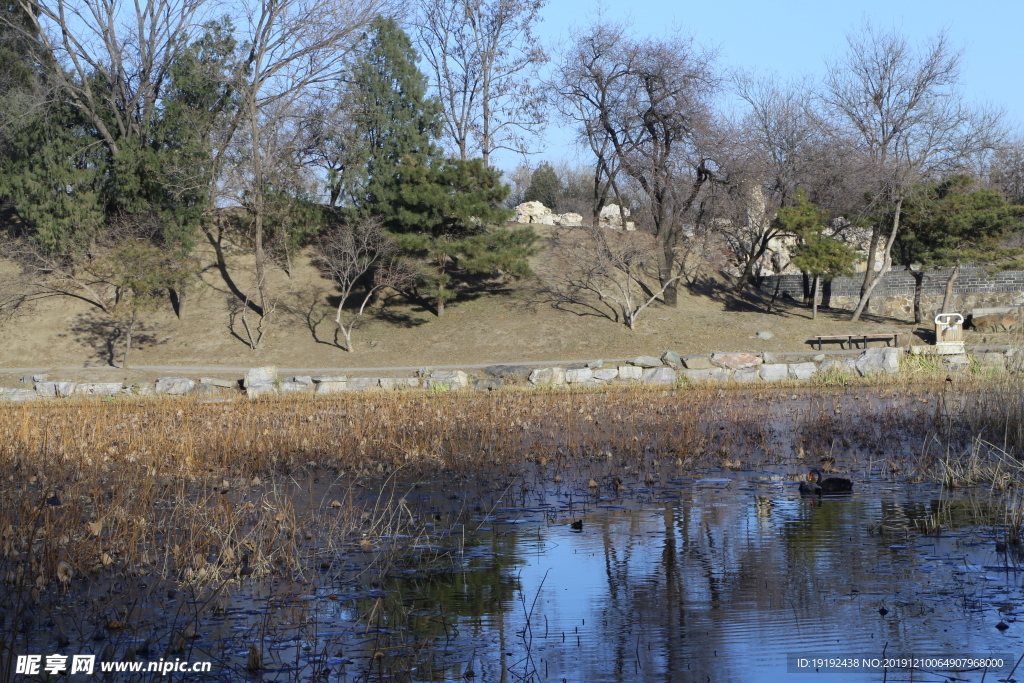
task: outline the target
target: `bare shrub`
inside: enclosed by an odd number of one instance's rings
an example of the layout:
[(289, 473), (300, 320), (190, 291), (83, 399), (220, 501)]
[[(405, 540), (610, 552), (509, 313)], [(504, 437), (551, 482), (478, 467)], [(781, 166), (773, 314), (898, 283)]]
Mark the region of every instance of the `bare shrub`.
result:
[(638, 231), (618, 231), (592, 227), (565, 229), (556, 233), (549, 248), (549, 258), (539, 274), (542, 282), (542, 300), (556, 308), (580, 315), (594, 315), (621, 322), (633, 330), (641, 313), (682, 276), (678, 275), (659, 285), (658, 256), (658, 243), (652, 235)]

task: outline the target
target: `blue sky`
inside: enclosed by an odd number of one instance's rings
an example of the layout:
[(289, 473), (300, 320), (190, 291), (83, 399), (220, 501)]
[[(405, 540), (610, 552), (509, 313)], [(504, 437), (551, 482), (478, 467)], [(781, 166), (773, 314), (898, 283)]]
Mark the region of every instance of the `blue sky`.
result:
[[(879, 28), (901, 30), (913, 43), (922, 44), (945, 28), (952, 45), (964, 50), (960, 83), (968, 100), (986, 102), (1004, 109), (1009, 123), (1024, 123), (1024, 0), (983, 0), (972, 2), (941, 0), (846, 0), (783, 0), (779, 2), (739, 0), (702, 1), (616, 0), (588, 3), (550, 0), (543, 11), (544, 21), (538, 32), (546, 45), (553, 46), (567, 39), (572, 26), (587, 26), (600, 6), (606, 20), (631, 20), (636, 35), (662, 35), (676, 27), (702, 45), (718, 49), (720, 67), (777, 74), (784, 79), (806, 75), (820, 79), (826, 61), (844, 54), (846, 34), (869, 20)], [(576, 157), (569, 133), (551, 125), (545, 137), (546, 150), (530, 160), (571, 161)], [(498, 166), (510, 171), (522, 158), (507, 154), (499, 159)]]

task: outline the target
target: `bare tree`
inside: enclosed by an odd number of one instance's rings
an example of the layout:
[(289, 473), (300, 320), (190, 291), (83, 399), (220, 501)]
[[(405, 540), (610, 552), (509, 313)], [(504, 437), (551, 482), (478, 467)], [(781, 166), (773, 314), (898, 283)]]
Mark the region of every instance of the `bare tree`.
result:
[[(338, 332), (344, 337), (346, 351), (353, 351), (352, 332), (361, 321), (366, 307), (381, 290), (388, 287), (400, 290), (410, 287), (415, 279), (415, 273), (399, 257), (399, 249), (387, 238), (380, 220), (368, 219), (352, 224), (340, 224), (320, 238), (316, 244), (321, 269), (333, 279), (339, 288), (339, 301), (335, 317), (335, 344), (338, 345)], [(364, 287), (362, 298), (352, 295), (361, 283)], [(357, 304), (345, 319), (344, 306)]]
[(812, 166), (820, 164), (824, 145), (816, 144), (821, 135), (818, 119), (808, 107), (806, 95), (809, 89), (806, 83), (780, 84), (773, 78), (756, 79), (743, 75), (735, 80), (736, 91), (749, 108), (742, 120), (734, 124), (720, 158), (723, 171), (717, 191), (717, 211), (723, 219), (718, 230), (730, 247), (741, 273), (734, 286), (734, 293), (739, 294), (755, 273), (755, 268), (765, 255), (773, 251), (780, 240), (792, 236), (774, 219), (778, 209), (791, 200), (797, 187), (811, 184)]
[(658, 272), (666, 304), (676, 306), (678, 261), (675, 247), (683, 236), (686, 217), (707, 182), (713, 178), (715, 166), (706, 150), (712, 133), (712, 99), (720, 83), (712, 68), (713, 54), (697, 49), (690, 40), (676, 36), (665, 40), (634, 40), (618, 25), (598, 24), (577, 35), (572, 49), (564, 56), (556, 78), (557, 91), (571, 102), (581, 135), (587, 139), (598, 158), (598, 169), (610, 183), (611, 190), (619, 195), (619, 175), (624, 175), (634, 183), (658, 246)]
[[(848, 53), (844, 59), (829, 66), (823, 98), (835, 118), (837, 129), (849, 131), (858, 141), (858, 151), (875, 180), (874, 201), (893, 205), (891, 224), (874, 226), (860, 300), (851, 317), (858, 321), (874, 289), (892, 265), (891, 250), (900, 226), (901, 210), (907, 194), (924, 180), (956, 169), (972, 157), (992, 149), (998, 142), (1000, 115), (994, 112), (973, 110), (964, 105), (957, 85), (962, 54), (951, 47), (942, 32), (921, 50), (914, 50), (903, 36), (865, 25), (861, 32), (847, 35)], [(881, 268), (874, 269), (879, 252), (882, 259)]]
[[(228, 158), (238, 162), (239, 173), (222, 187), (234, 194), (234, 200), (247, 207), (251, 218), (251, 233), (255, 259), (252, 285), (241, 314), (250, 347), (256, 349), (269, 328), (275, 304), (268, 289), (268, 255), (265, 242), (267, 217), (270, 206), (268, 195), (276, 188), (292, 184), (301, 176), (300, 159), (306, 139), (298, 122), (303, 113), (317, 103), (323, 91), (334, 87), (345, 68), (345, 60), (363, 27), (386, 6), (387, 0), (250, 0), (241, 5), (248, 53), (239, 74), (240, 105), (235, 118), (226, 125), (216, 162), (220, 167)], [(253, 327), (248, 324), (248, 313), (256, 313), (260, 318)]]
[(418, 29), (419, 42), (424, 58), (430, 66), (430, 78), (445, 108), (445, 131), (462, 161), (479, 156), (488, 167), (493, 151), (503, 149), (526, 154), (530, 149), (529, 138), (538, 134), (543, 127), (544, 100), (536, 78), (538, 68), (548, 60), (533, 31), (546, 0), (430, 0), (423, 2)]
[(592, 226), (584, 228), (573, 228), (560, 230), (552, 240), (545, 263), (539, 274), (542, 284), (542, 300), (556, 308), (577, 314), (605, 317), (634, 329), (641, 314), (682, 276), (677, 274), (667, 283), (657, 284), (659, 246), (652, 235), (639, 231), (618, 231)]

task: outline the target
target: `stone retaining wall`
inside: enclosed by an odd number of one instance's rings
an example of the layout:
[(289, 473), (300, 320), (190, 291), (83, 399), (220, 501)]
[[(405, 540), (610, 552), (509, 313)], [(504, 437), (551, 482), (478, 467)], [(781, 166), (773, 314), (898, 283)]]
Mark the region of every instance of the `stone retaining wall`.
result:
[[(668, 350), (661, 357), (643, 356), (617, 363), (598, 361), (566, 368), (548, 367), (534, 369), (524, 365), (496, 365), (485, 368), (485, 378), (472, 378), (462, 370), (431, 371), (423, 368), (415, 377), (348, 378), (344, 375), (299, 376), (278, 378), (276, 367), (253, 368), (235, 381), (203, 377), (198, 382), (185, 378), (165, 377), (151, 383), (128, 384), (100, 382), (81, 383), (50, 381), (47, 375), (26, 375), (22, 377), (23, 388), (0, 388), (0, 401), (16, 402), (42, 399), (89, 396), (110, 397), (122, 395), (173, 395), (192, 396), (206, 402), (227, 401), (242, 395), (250, 399), (294, 393), (320, 395), (354, 391), (416, 390), (443, 391), (463, 389), (494, 390), (509, 382), (527, 382), (533, 387), (596, 386), (631, 383), (676, 386), (684, 379), (693, 382), (773, 382), (787, 380), (809, 380), (821, 373), (837, 373), (853, 377), (897, 373), (906, 349), (897, 347), (867, 348), (856, 357), (827, 358), (821, 353), (808, 362), (782, 363), (771, 353), (715, 353), (708, 355), (683, 356)], [(996, 369), (1017, 368), (1018, 356), (1009, 351), (1005, 353), (982, 353), (971, 359), (965, 354), (940, 357), (949, 369), (969, 368), (974, 363)]]
[[(1007, 271), (989, 274), (983, 266), (967, 266), (962, 268), (953, 288), (953, 310), (966, 314), (973, 308), (992, 306), (1013, 306), (1024, 304), (1024, 271)], [(866, 312), (896, 318), (913, 318), (914, 278), (906, 268), (894, 267), (875, 288)], [(822, 306), (852, 311), (857, 305), (863, 274), (849, 278), (837, 278), (822, 286)], [(922, 311), (929, 320), (940, 308), (951, 269), (927, 270), (922, 285)], [(764, 276), (756, 284), (762, 292), (770, 296), (779, 285), (779, 296), (802, 301), (805, 295), (805, 278), (800, 274)]]

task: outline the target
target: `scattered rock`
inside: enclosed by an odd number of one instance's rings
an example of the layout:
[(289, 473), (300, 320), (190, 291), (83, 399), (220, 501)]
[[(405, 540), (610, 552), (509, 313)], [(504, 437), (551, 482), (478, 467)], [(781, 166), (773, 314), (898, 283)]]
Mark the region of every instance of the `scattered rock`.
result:
[(661, 367), (663, 364), (661, 359), (651, 356), (639, 356), (629, 362), (633, 365), (643, 368), (652, 368)]
[(674, 369), (680, 369), (684, 368), (681, 356), (676, 351), (667, 350), (661, 357), (662, 363)]
[(33, 385), (42, 382), (46, 382), (48, 375), (44, 374), (25, 374), (20, 379), (20, 383), (25, 384)]
[(196, 384), (193, 380), (184, 378), (165, 377), (156, 379), (155, 391), (157, 395), (186, 395)]
[(825, 354), (817, 354), (810, 359), (814, 362), (821, 362), (825, 360), (826, 358)]
[(601, 368), (593, 371), (593, 378), (600, 381), (609, 382), (615, 379), (619, 376), (619, 371), (615, 368), (606, 368), (608, 369)]
[(474, 379), (471, 383), (472, 388), (476, 390), (495, 390), (500, 388), (503, 384), (503, 379), (499, 378), (488, 378), (484, 379)]
[(525, 365), (492, 365), (484, 368), (484, 373), (492, 377), (501, 377), (510, 376), (515, 377), (524, 381), (528, 379), (531, 373), (531, 368)]
[(711, 364), (720, 368), (737, 369), (752, 367), (762, 364), (762, 359), (750, 353), (727, 353), (717, 352), (712, 354), (711, 359)]
[(770, 352), (764, 352), (760, 354), (760, 355), (764, 364), (775, 364), (779, 363), (779, 361), (774, 353)]
[(770, 331), (764, 330), (766, 331), (759, 331), (752, 337), (760, 339), (767, 340), (772, 339), (775, 335)]
[(759, 373), (762, 380), (770, 382), (786, 380), (789, 375), (787, 364), (765, 364), (760, 366)]
[(788, 366), (790, 379), (809, 380), (817, 371), (817, 366), (812, 362), (789, 364)]
[(566, 370), (556, 367), (547, 367), (532, 371), (529, 377), (530, 383), (536, 386), (561, 386), (565, 384), (566, 378)]
[(264, 366), (266, 367), (253, 368), (246, 372), (243, 379), (243, 386), (247, 389), (250, 385), (259, 384), (264, 384), (274, 382), (277, 378), (277, 370), (276, 366)]
[(643, 369), (640, 367), (632, 365), (622, 366), (617, 368), (619, 379), (626, 380), (638, 380), (642, 378)]
[(677, 380), (676, 372), (672, 369), (667, 367), (659, 367), (657, 368), (650, 368), (643, 371), (642, 379), (645, 383), (654, 384), (675, 384)]

